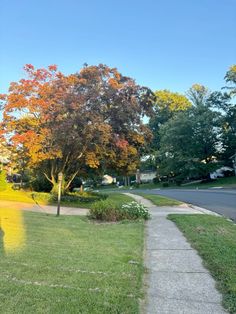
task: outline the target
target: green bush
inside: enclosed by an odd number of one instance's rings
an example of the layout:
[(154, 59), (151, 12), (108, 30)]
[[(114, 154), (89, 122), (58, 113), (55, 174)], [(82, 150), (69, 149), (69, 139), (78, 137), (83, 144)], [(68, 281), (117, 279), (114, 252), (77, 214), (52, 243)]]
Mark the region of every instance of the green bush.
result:
[(156, 184), (160, 183), (160, 179), (158, 177), (154, 177), (156, 178), (153, 178), (153, 183)]
[(51, 182), (48, 181), (44, 175), (37, 175), (31, 182), (31, 186), (34, 191), (39, 192), (50, 192), (52, 188), (52, 186)]
[(102, 200), (93, 204), (93, 205), (89, 212), (92, 219), (95, 219), (105, 221), (117, 221), (122, 219), (120, 212), (120, 206), (110, 201), (106, 200)]
[(181, 185), (183, 181), (182, 179), (176, 179), (175, 182), (177, 186), (181, 186)]
[(129, 218), (127, 219), (137, 219), (141, 218), (146, 220), (150, 218), (150, 215), (146, 207), (143, 205), (134, 201), (131, 202), (126, 204), (123, 204), (121, 207), (122, 212)]
[(67, 194), (62, 196), (61, 200), (68, 203), (73, 202), (78, 202), (87, 203), (96, 202), (101, 200), (105, 200), (108, 196), (109, 195), (97, 193), (91, 192), (76, 192), (74, 193), (67, 193)]
[(6, 174), (5, 170), (1, 170), (0, 173), (0, 191), (3, 191), (7, 189)]
[(71, 183), (69, 189), (70, 192), (72, 192), (74, 188), (80, 188), (83, 183), (82, 184), (82, 179), (78, 177), (75, 177)]
[(20, 190), (21, 188), (21, 183), (13, 183), (12, 188), (14, 190)]
[(56, 200), (53, 195), (49, 193), (37, 192), (33, 192), (31, 195), (34, 201), (39, 202), (49, 203), (54, 201)]
[(164, 187), (169, 187), (169, 183), (167, 182), (163, 182), (162, 185)]
[(115, 204), (108, 200), (104, 200), (106, 201), (100, 201), (95, 203), (90, 210), (90, 218), (95, 219), (103, 221), (112, 221), (129, 220), (144, 219), (148, 219), (150, 216), (147, 209), (142, 205), (135, 202), (134, 201), (126, 204), (121, 205)]
[[(61, 196), (61, 202), (64, 203), (69, 203), (73, 204), (80, 203), (91, 203), (96, 202), (102, 200), (104, 200), (109, 196), (105, 194), (86, 192), (79, 192), (77, 193), (69, 193)], [(31, 194), (33, 199), (37, 202), (44, 202), (55, 203), (57, 200), (57, 194), (43, 193), (34, 192)]]

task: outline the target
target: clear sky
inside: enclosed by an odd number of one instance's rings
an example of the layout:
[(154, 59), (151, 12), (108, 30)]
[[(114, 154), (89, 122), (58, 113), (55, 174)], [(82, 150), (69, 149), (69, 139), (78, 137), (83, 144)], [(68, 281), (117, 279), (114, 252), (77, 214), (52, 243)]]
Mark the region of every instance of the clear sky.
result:
[(15, 81), (23, 76), (22, 66), (28, 62), (38, 67), (44, 67), (50, 64), (57, 64), (63, 73), (73, 73), (79, 70), (84, 63), (93, 64), (104, 63), (112, 67), (116, 67), (125, 75), (135, 78), (138, 83), (150, 87), (154, 90), (161, 89), (168, 89), (179, 92), (184, 92), (194, 83), (203, 83), (213, 90), (221, 88), (224, 83), (224, 76), (229, 66), (236, 63), (236, 0), (142, 0), (123, 0), (117, 1), (109, 0), (0, 0), (0, 92), (6, 92), (11, 81)]

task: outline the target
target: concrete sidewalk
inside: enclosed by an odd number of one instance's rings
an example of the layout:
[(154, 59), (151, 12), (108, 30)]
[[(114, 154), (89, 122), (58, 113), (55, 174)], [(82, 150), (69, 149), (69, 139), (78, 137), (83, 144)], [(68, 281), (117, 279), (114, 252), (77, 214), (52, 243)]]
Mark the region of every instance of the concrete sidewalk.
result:
[(200, 210), (191, 208), (187, 206), (167, 207), (158, 207), (154, 205), (149, 201), (140, 196), (127, 193), (127, 194), (148, 207), (152, 217), (147, 223), (146, 234), (146, 244), (145, 265), (149, 271), (145, 279), (145, 283), (147, 290), (147, 296), (143, 312), (149, 314), (220, 314), (227, 313), (221, 306), (222, 297), (215, 287), (215, 283), (209, 272), (203, 267), (201, 259), (195, 250), (193, 250), (189, 243), (173, 222), (170, 221), (166, 218), (169, 213), (188, 214), (204, 214)]

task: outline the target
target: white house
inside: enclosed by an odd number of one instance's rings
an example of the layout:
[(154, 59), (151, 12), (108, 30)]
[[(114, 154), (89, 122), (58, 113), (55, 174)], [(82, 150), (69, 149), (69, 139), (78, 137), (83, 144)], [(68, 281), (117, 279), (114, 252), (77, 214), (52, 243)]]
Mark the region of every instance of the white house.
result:
[(156, 172), (154, 171), (147, 171), (149, 170), (140, 172), (140, 181), (143, 183), (152, 182), (153, 180), (156, 176)]
[(107, 175), (105, 175), (103, 176), (102, 185), (108, 185), (116, 182), (116, 178), (111, 177), (113, 176)]
[(231, 171), (235, 170), (233, 168), (224, 166), (225, 167), (222, 167), (216, 170), (215, 172), (211, 173), (210, 172), (210, 177), (211, 179), (215, 179), (219, 178), (224, 177), (224, 172), (227, 171)]

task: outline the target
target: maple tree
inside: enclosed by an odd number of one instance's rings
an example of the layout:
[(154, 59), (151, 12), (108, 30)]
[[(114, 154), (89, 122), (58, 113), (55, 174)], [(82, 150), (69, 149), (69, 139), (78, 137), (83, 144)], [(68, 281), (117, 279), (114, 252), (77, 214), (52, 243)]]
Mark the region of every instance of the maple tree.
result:
[(150, 139), (150, 129), (143, 127), (142, 116), (152, 114), (153, 94), (149, 89), (138, 85), (130, 78), (123, 76), (115, 69), (105, 65), (91, 66), (84, 66), (79, 73), (66, 76), (59, 72), (54, 64), (46, 69), (36, 69), (31, 65), (26, 65), (25, 70), (28, 75), (28, 79), (22, 79), (18, 82), (11, 84), (7, 95), (1, 96), (4, 100), (3, 109), (3, 121), (2, 126), (10, 138), (11, 143), (16, 147), (19, 154), (23, 152), (28, 166), (32, 168), (41, 168), (46, 178), (53, 184), (53, 190), (57, 189), (57, 177), (59, 172), (63, 172), (63, 190), (68, 189), (72, 181), (85, 166), (96, 169), (102, 166), (122, 168), (129, 172), (130, 158), (133, 154), (132, 169), (138, 164), (138, 157), (146, 141)]

